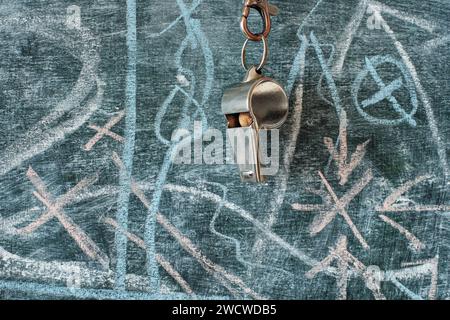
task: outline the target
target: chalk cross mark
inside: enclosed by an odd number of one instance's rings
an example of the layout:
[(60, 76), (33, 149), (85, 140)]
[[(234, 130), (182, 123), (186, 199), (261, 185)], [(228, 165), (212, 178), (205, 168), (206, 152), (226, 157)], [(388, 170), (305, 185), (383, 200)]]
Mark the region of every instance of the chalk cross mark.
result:
[(368, 169), (363, 176), (343, 197), (338, 198), (331, 186), (323, 174), (319, 170), (319, 175), (329, 194), (334, 203), (334, 205), (328, 202), (326, 205), (296, 204), (292, 204), (292, 209), (300, 211), (314, 211), (318, 210), (321, 214), (310, 227), (311, 234), (314, 235), (318, 233), (330, 223), (338, 213), (341, 215), (347, 223), (355, 236), (364, 248), (369, 250), (369, 246), (350, 218), (346, 209), (350, 203), (367, 185), (373, 178), (372, 170)]
[(349, 270), (352, 268), (360, 275), (364, 278), (366, 286), (371, 290), (377, 300), (384, 300), (386, 299), (381, 290), (379, 277), (376, 276), (378, 270), (375, 266), (367, 267), (355, 257), (347, 250), (347, 239), (345, 236), (341, 236), (338, 240), (337, 245), (333, 248), (330, 249), (330, 254), (310, 270), (306, 273), (306, 277), (311, 279), (315, 277), (318, 273), (323, 271), (330, 267), (333, 262), (337, 262), (337, 270), (339, 275), (337, 284), (339, 292), (338, 300), (347, 300), (347, 290), (349, 274)]
[(364, 100), (361, 104), (363, 109), (375, 104), (383, 100), (387, 99), (391, 104), (394, 110), (400, 114), (412, 127), (416, 126), (416, 121), (408, 114), (405, 111), (399, 104), (396, 98), (392, 95), (394, 91), (399, 89), (403, 86), (403, 82), (401, 78), (398, 78), (386, 86), (386, 85), (380, 76), (370, 60), (366, 56), (365, 61), (367, 69), (368, 67), (369, 72), (376, 83), (379, 87), (380, 90), (374, 95), (368, 99)]
[(95, 125), (89, 125), (88, 127), (93, 130), (97, 131), (96, 135), (90, 140), (83, 147), (85, 151), (91, 151), (94, 145), (98, 142), (106, 135), (121, 143), (122, 143), (126, 140), (123, 137), (111, 131), (112, 128), (119, 122), (120, 122), (125, 115), (125, 111), (121, 111), (120, 113), (110, 119), (104, 127), (99, 127)]
[[(353, 99), (358, 112), (367, 120), (373, 123), (389, 125), (397, 125), (405, 122), (415, 128), (417, 124), (413, 117), (417, 111), (418, 106), (418, 102), (413, 80), (410, 74), (403, 63), (390, 56), (376, 56), (371, 58), (365, 57), (365, 68), (359, 74), (355, 80), (352, 90)], [(390, 104), (391, 108), (401, 117), (397, 119), (384, 119), (368, 114), (366, 110), (371, 107), (376, 105), (386, 99)], [(402, 75), (388, 84), (384, 82), (377, 70), (377, 67), (383, 64), (395, 65)], [(370, 76), (375, 82), (379, 88), (375, 94), (361, 102), (358, 101), (358, 94), (361, 90), (361, 86), (365, 79)], [(408, 113), (399, 103), (393, 93), (403, 87), (407, 89), (409, 93), (412, 108)]]
[(33, 191), (33, 195), (46, 206), (48, 210), (35, 221), (23, 228), (18, 230), (19, 233), (26, 234), (32, 233), (38, 228), (53, 218), (56, 218), (75, 241), (82, 251), (90, 258), (97, 261), (105, 268), (109, 268), (109, 258), (103, 253), (101, 251), (95, 243), (70, 217), (65, 214), (63, 207), (76, 197), (84, 189), (93, 184), (97, 181), (97, 177), (89, 178), (84, 179), (62, 196), (55, 200), (53, 199), (52, 195), (48, 192), (44, 182), (34, 170), (31, 166), (30, 166), (27, 172), (27, 176), (36, 189), (38, 191)]

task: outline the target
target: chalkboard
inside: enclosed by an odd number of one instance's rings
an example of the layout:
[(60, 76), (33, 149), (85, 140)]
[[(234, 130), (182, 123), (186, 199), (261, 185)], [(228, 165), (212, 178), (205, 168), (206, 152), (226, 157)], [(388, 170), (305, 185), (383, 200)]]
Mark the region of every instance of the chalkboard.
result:
[[(227, 125), (221, 109), (222, 90), (245, 77), (239, 58), (244, 39), (239, 27), (242, 10), (242, 1), (194, 0), (144, 1), (129, 0), (29, 1), (4, 1), (0, 6), (0, 298), (5, 299), (449, 299), (449, 128), (450, 2), (443, 0), (418, 1), (396, 0), (279, 0), (270, 1), (281, 10), (273, 19), (269, 39), (270, 57), (263, 72), (283, 85), (289, 97), (289, 118), (280, 129), (280, 171), (262, 184), (242, 183), (235, 164), (174, 163), (173, 156), (179, 144), (170, 138), (176, 129), (213, 128), (225, 134)], [(260, 43), (249, 43), (248, 60), (256, 64), (261, 53)], [(261, 27), (257, 15), (250, 15), (251, 28)]]

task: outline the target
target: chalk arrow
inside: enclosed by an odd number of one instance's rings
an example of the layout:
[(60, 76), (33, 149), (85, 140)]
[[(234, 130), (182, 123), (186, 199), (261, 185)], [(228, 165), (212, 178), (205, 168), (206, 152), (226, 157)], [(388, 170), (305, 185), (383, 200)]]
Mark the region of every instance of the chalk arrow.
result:
[(347, 134), (347, 125), (348, 125), (346, 113), (344, 110), (342, 110), (340, 120), (340, 132), (339, 134), (340, 138), (340, 142), (339, 153), (336, 149), (332, 139), (328, 137), (324, 137), (324, 143), (328, 149), (329, 152), (336, 163), (338, 167), (338, 175), (340, 179), (340, 185), (345, 185), (348, 181), (349, 176), (360, 163), (364, 157), (366, 152), (366, 148), (370, 140), (368, 140), (362, 144), (358, 145), (355, 152), (351, 156), (350, 162), (347, 162), (348, 155)]
[(425, 176), (420, 176), (413, 180), (408, 181), (404, 184), (393, 191), (384, 201), (382, 206), (378, 206), (376, 210), (379, 212), (427, 212), (450, 211), (450, 205), (396, 205), (401, 196), (406, 193), (412, 188), (421, 183), (427, 180), (433, 178), (429, 175), (423, 175)]
[(384, 271), (383, 277), (384, 281), (390, 281), (400, 289), (404, 293), (416, 300), (421, 300), (424, 298), (420, 295), (415, 293), (402, 284), (403, 281), (424, 279), (426, 277), (430, 277), (430, 287), (427, 295), (428, 300), (434, 300), (437, 298), (439, 271), (438, 269), (439, 259), (438, 255), (433, 258), (425, 260), (400, 264), (402, 265), (402, 269)]

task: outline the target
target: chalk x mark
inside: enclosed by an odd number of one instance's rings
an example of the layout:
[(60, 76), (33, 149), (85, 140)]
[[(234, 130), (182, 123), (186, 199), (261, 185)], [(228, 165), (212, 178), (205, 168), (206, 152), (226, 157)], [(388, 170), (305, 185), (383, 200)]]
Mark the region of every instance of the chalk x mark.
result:
[(306, 204), (308, 205), (296, 204), (291, 205), (293, 209), (299, 211), (314, 211), (319, 209), (320, 214), (311, 225), (310, 228), (311, 235), (315, 235), (325, 228), (335, 217), (338, 213), (342, 216), (349, 226), (351, 230), (363, 247), (365, 249), (369, 249), (369, 246), (356, 227), (347, 212), (347, 208), (350, 203), (367, 185), (373, 178), (372, 172), (369, 168), (365, 173), (363, 177), (342, 197), (338, 198), (330, 184), (321, 172), (319, 170), (319, 175), (329, 194), (334, 203), (334, 204), (322, 206)]
[(85, 151), (91, 151), (95, 144), (99, 142), (104, 136), (108, 136), (121, 143), (122, 143), (126, 140), (123, 137), (111, 131), (111, 130), (116, 124), (120, 122), (125, 115), (125, 111), (121, 111), (120, 113), (113, 117), (107, 122), (105, 126), (101, 127), (94, 125), (89, 125), (88, 127), (93, 130), (97, 131), (96, 135), (87, 142), (83, 147)]
[(68, 216), (64, 213), (63, 208), (69, 200), (70, 201), (80, 193), (84, 189), (93, 184), (97, 181), (97, 177), (91, 178), (86, 178), (81, 181), (64, 195), (55, 200), (47, 190), (45, 184), (31, 166), (27, 172), (27, 176), (38, 191), (33, 191), (33, 195), (46, 206), (48, 210), (39, 218), (34, 222), (23, 228), (17, 231), (20, 233), (31, 233), (51, 219), (56, 218), (75, 241), (83, 252), (90, 258), (99, 262), (105, 269), (109, 268), (109, 259), (98, 247), (92, 239)]
[(372, 271), (370, 267), (367, 267), (355, 257), (347, 250), (347, 239), (345, 236), (341, 236), (338, 240), (335, 248), (330, 248), (330, 254), (310, 270), (306, 273), (306, 277), (312, 279), (319, 273), (329, 268), (333, 262), (337, 262), (338, 276), (337, 280), (338, 294), (338, 300), (347, 300), (347, 290), (349, 274), (349, 269), (352, 268), (357, 273), (362, 276), (367, 286), (372, 292), (376, 300), (384, 300), (386, 299), (381, 290), (379, 278), (374, 276), (376, 273)]
[(384, 31), (388, 34), (394, 43), (395, 46), (411, 76), (418, 93), (422, 100), (433, 140), (435, 142), (441, 166), (443, 170), (445, 180), (448, 181), (450, 176), (445, 145), (439, 133), (431, 102), (425, 90), (422, 85), (416, 70), (408, 54), (401, 43), (397, 39), (393, 31), (383, 18), (379, 12), (375, 12), (375, 14), (379, 15)]
[[(418, 101), (413, 80), (409, 72), (403, 63), (390, 56), (376, 56), (371, 58), (365, 58), (365, 67), (358, 75), (353, 85), (352, 90), (353, 100), (358, 112), (368, 121), (372, 123), (386, 125), (397, 125), (405, 122), (414, 127), (418, 124), (413, 118), (418, 108)], [(374, 106), (383, 101), (387, 100), (390, 104), (392, 108), (400, 117), (397, 119), (388, 119), (376, 117), (370, 114), (367, 109)], [(398, 78), (386, 85), (377, 70), (377, 67), (383, 64), (390, 64), (394, 65), (401, 71), (402, 77)], [(380, 89), (372, 96), (360, 102), (358, 97), (363, 81), (370, 75)], [(411, 105), (411, 110), (409, 111), (399, 104), (393, 93), (397, 90), (401, 89), (404, 85), (407, 88), (409, 93)]]

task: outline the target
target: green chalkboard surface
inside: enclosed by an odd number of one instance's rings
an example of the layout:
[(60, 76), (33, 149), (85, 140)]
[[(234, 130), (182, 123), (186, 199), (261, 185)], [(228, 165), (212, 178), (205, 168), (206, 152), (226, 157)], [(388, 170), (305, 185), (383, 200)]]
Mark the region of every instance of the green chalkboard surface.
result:
[[(192, 141), (192, 161), (175, 162), (181, 143), (171, 137), (178, 131), (223, 134), (223, 152), (227, 147), (225, 136), (227, 125), (221, 107), (223, 89), (244, 79), (239, 55), (245, 39), (239, 27), (243, 1), (193, 0), (144, 1), (138, 0), (53, 1), (19, 0), (0, 3), (0, 298), (5, 299), (436, 299), (450, 299), (449, 274), (450, 220), (449, 182), (450, 92), (450, 3), (445, 0), (414, 1), (400, 0), (273, 0), (280, 13), (272, 18), (272, 28), (268, 41), (270, 55), (263, 72), (283, 85), (289, 98), (289, 118), (279, 130), (279, 171), (261, 184), (240, 182), (238, 167), (228, 163), (226, 157), (214, 164), (203, 162), (209, 141)], [(248, 63), (257, 63), (261, 52), (261, 43), (248, 43)], [(262, 26), (258, 15), (252, 13), (248, 21), (252, 30)]]

